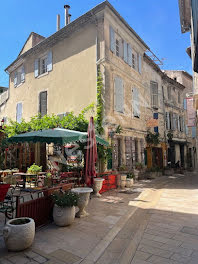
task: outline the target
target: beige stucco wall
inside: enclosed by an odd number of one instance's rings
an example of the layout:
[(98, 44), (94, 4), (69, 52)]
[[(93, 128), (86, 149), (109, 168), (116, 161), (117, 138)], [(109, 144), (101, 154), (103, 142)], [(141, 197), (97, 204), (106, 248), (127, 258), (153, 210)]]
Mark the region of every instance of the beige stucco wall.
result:
[(44, 76), (37, 78), (34, 77), (34, 60), (44, 53), (39, 53), (34, 56), (28, 57), (24, 62), (26, 74), (24, 83), (14, 89), (14, 72), (11, 73), (10, 78), (10, 97), (4, 110), (0, 114), (1, 117), (6, 116), (14, 120), (16, 119), (16, 107), (17, 103), (22, 102), (23, 106), (23, 118), (28, 120), (32, 116), (38, 114), (39, 104), (39, 93), (42, 91), (48, 91), (48, 102), (47, 106), (48, 110), (48, 114), (60, 114), (60, 113), (73, 111), (77, 113), (92, 102), (96, 102), (96, 31), (94, 25), (89, 25), (78, 32), (73, 34), (70, 38), (67, 38), (59, 42), (51, 48), (53, 55), (53, 70)]

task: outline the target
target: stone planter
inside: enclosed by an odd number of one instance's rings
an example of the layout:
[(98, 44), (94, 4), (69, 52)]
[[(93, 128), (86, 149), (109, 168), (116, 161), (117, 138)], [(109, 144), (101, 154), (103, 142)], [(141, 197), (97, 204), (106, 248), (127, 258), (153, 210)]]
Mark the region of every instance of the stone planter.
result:
[(77, 193), (79, 196), (78, 204), (77, 206), (79, 207), (79, 211), (76, 215), (76, 217), (80, 218), (83, 217), (90, 215), (85, 211), (85, 208), (88, 204), (90, 196), (90, 193), (94, 191), (93, 190), (92, 188), (83, 187), (81, 188), (75, 188), (71, 189), (71, 192)]
[(134, 182), (134, 180), (132, 179), (128, 179), (130, 178), (126, 179), (126, 188), (131, 188), (133, 186)]
[(98, 192), (102, 189), (102, 185), (104, 180), (103, 178), (94, 178), (94, 183), (93, 187), (94, 191), (94, 196), (97, 197), (101, 197), (101, 194)]
[(121, 189), (124, 189), (126, 187), (126, 183), (127, 175), (123, 174), (121, 176)]
[(5, 226), (3, 230), (3, 235), (5, 243), (6, 246), (9, 251), (14, 251), (14, 252), (18, 251), (22, 251), (28, 248), (32, 245), (34, 239), (35, 233), (35, 223), (33, 219), (31, 218), (26, 217), (22, 217), (20, 218), (16, 218), (8, 221)]
[(75, 206), (69, 207), (60, 207), (55, 204), (53, 210), (53, 217), (54, 221), (57, 226), (67, 226), (72, 224), (75, 218)]

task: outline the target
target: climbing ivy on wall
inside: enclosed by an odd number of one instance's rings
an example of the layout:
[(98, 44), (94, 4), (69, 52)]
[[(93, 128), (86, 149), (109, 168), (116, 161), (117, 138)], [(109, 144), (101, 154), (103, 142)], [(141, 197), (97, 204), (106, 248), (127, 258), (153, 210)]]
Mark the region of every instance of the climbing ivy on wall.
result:
[(102, 135), (104, 133), (104, 129), (102, 124), (103, 120), (103, 113), (104, 109), (103, 104), (103, 80), (102, 75), (99, 69), (98, 68), (97, 81), (97, 101), (96, 118), (96, 127), (98, 134)]

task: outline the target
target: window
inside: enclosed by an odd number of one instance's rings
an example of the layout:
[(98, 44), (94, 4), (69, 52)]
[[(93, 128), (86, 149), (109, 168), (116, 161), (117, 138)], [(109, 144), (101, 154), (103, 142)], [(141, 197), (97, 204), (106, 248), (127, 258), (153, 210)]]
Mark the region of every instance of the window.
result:
[(170, 130), (170, 117), (169, 112), (166, 112), (166, 129), (169, 130)]
[(110, 49), (114, 54), (115, 52), (115, 34), (114, 30), (110, 25)]
[(140, 54), (138, 54), (138, 70), (141, 75), (142, 65), (142, 58)]
[(151, 87), (151, 101), (152, 107), (157, 108), (158, 108), (158, 83), (151, 81), (150, 85)]
[(119, 44), (120, 44), (118, 39), (116, 39), (116, 56), (118, 56), (119, 58), (120, 54), (120, 48)]
[(123, 80), (119, 77), (115, 77), (115, 81), (114, 79), (115, 84), (113, 85), (115, 85), (114, 96), (115, 94), (114, 99), (114, 107), (115, 111), (122, 113), (124, 113), (124, 89)]
[(18, 103), (16, 107), (16, 122), (21, 123), (22, 121), (22, 103)]
[(179, 127), (179, 131), (182, 132), (184, 131), (184, 120), (182, 116), (179, 116), (178, 123)]
[(52, 70), (53, 66), (52, 65), (52, 52), (50, 51), (51, 52), (47, 52), (49, 53), (35, 60), (35, 66), (34, 64), (35, 70), (35, 77), (39, 77), (38, 76), (46, 73), (47, 72), (53, 71)]
[(132, 68), (136, 70), (137, 70), (137, 54), (133, 49), (132, 56)]
[(25, 82), (25, 71), (24, 66), (19, 67), (15, 72), (14, 75), (14, 87), (16, 87), (20, 84), (24, 82)]
[(40, 113), (42, 117), (46, 115), (47, 113), (47, 91), (43, 91), (45, 92), (41, 92), (39, 95), (39, 113)]
[(132, 96), (133, 104), (132, 103), (133, 107), (133, 116), (137, 118), (140, 118), (140, 103), (139, 94), (139, 90), (137, 88), (133, 88), (132, 92)]
[(169, 85), (167, 88), (167, 94), (168, 100), (171, 100), (171, 87)]
[(47, 56), (43, 57), (39, 60), (40, 68), (40, 74), (43, 74), (47, 72)]

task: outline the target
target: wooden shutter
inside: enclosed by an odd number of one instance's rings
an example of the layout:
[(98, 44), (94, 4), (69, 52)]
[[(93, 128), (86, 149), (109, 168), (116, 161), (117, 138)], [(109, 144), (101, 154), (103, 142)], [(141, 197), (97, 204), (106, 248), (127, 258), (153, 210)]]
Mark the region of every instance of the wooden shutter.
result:
[(36, 59), (34, 65), (34, 69), (35, 77), (38, 77), (39, 73), (39, 59)]
[(138, 70), (140, 74), (142, 71), (142, 58), (140, 54), (138, 54)]
[(170, 130), (170, 119), (169, 112), (166, 112), (166, 129), (169, 130)]
[(127, 47), (128, 47), (128, 51), (127, 56), (128, 54), (128, 59), (127, 60), (129, 65), (132, 67), (132, 49), (130, 44), (128, 44)]
[(21, 77), (21, 82), (25, 82), (25, 68), (23, 64), (22, 68)]
[(39, 104), (39, 111), (42, 117), (47, 114), (47, 91), (42, 92), (40, 93)]
[(14, 74), (14, 87), (18, 86), (17, 85), (17, 77), (18, 75), (16, 71)]
[(127, 44), (125, 40), (124, 43), (124, 60), (127, 64), (128, 62), (128, 57)]
[(178, 116), (178, 131), (181, 131), (180, 120), (180, 116)]
[(51, 72), (53, 67), (52, 64), (53, 66), (52, 61), (52, 51), (49, 51), (47, 57), (47, 69), (48, 73), (50, 70)]
[(115, 103), (114, 107), (115, 105), (115, 110), (118, 112), (124, 113), (124, 93), (123, 80), (119, 77), (115, 77)]
[(121, 38), (119, 41), (119, 55), (122, 59), (124, 55), (123, 45), (123, 41)]
[(150, 84), (151, 86), (151, 90), (150, 88), (151, 92), (151, 101), (152, 107), (158, 108), (158, 83), (155, 82), (151, 82)]
[(110, 49), (114, 54), (115, 52), (115, 33), (112, 27), (110, 25)]
[(137, 88), (133, 88), (133, 116), (136, 117), (140, 117), (140, 109), (139, 94), (139, 90)]
[(16, 121), (19, 123), (21, 123), (22, 119), (22, 103), (18, 103), (16, 109)]

